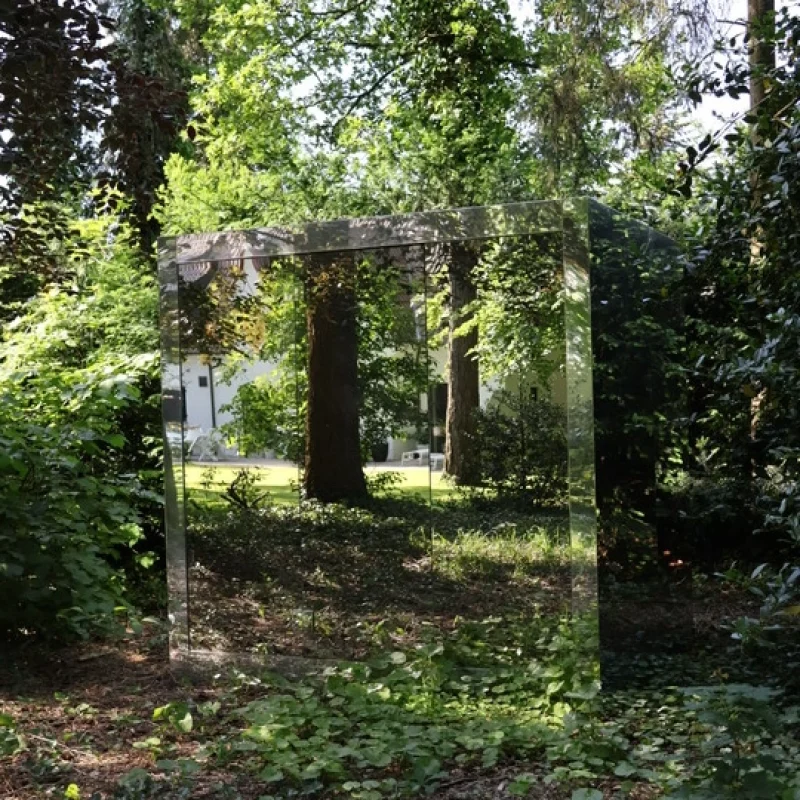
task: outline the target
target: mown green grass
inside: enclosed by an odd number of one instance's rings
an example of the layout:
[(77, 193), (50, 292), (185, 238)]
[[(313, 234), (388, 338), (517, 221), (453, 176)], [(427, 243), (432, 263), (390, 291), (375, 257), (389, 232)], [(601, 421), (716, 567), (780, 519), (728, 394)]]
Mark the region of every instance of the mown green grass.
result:
[[(222, 495), (243, 467), (224, 464), (204, 465), (190, 463), (186, 465), (185, 472), (186, 487), (191, 498), (201, 503), (219, 504)], [(446, 500), (454, 494), (454, 490), (440, 472), (432, 472), (422, 467), (403, 467), (391, 472), (399, 478), (393, 487), (394, 491), (423, 499)], [(277, 505), (292, 505), (298, 502), (297, 487), (302, 477), (300, 470), (292, 464), (266, 467), (250, 466), (244, 468), (257, 476), (257, 486), (269, 492), (272, 499)], [(367, 467), (365, 471), (368, 479), (385, 474), (387, 470)]]

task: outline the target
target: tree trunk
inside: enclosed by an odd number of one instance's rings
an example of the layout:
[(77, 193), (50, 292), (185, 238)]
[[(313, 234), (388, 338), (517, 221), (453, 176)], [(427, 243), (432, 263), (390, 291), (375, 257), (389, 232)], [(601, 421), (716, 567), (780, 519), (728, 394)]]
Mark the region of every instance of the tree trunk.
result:
[(450, 324), (448, 361), (449, 385), (446, 422), (445, 472), (461, 485), (474, 484), (477, 480), (476, 460), (473, 439), (475, 416), (480, 404), (478, 358), (472, 351), (478, 344), (478, 329), (472, 328), (469, 332), (458, 335), (456, 330), (471, 319), (471, 313), (464, 309), (475, 301), (477, 294), (471, 273), (477, 262), (477, 252), (466, 243), (456, 243), (452, 246), (449, 272), (450, 294)]
[[(750, 73), (750, 112), (754, 119), (751, 125), (750, 135), (753, 146), (758, 146), (764, 141), (759, 117), (764, 114), (768, 90), (766, 78), (776, 68), (776, 53), (774, 44), (775, 24), (775, 0), (748, 0), (749, 63)], [(751, 399), (750, 418), (750, 438), (752, 443), (757, 440), (762, 409), (767, 401), (767, 390), (763, 388)], [(753, 272), (760, 270), (764, 254), (764, 234), (762, 226), (758, 225), (751, 236), (750, 245), (750, 265)], [(752, 191), (751, 206), (755, 214), (759, 213), (763, 198), (765, 177), (758, 168), (751, 170), (750, 181)], [(756, 464), (751, 456), (751, 473), (755, 476)]]
[(755, 112), (765, 99), (767, 92), (765, 77), (776, 66), (775, 49), (773, 41), (775, 25), (775, 0), (748, 0), (748, 29), (750, 34), (749, 47), (750, 87), (750, 109)]
[(308, 400), (306, 423), (306, 449), (304, 487), (306, 496), (326, 502), (358, 503), (367, 497), (367, 489), (361, 461), (357, 354), (358, 350), (356, 291), (356, 273), (353, 257), (348, 254), (314, 255), (307, 260)]
[[(764, 113), (765, 100), (768, 94), (767, 77), (776, 68), (776, 53), (774, 44), (775, 24), (775, 0), (748, 0), (749, 67), (750, 73), (749, 81), (750, 91), (750, 112), (753, 118), (750, 129), (751, 140), (755, 146), (760, 144), (763, 138), (760, 125), (759, 112)], [(752, 171), (750, 178), (753, 195), (752, 202), (753, 206), (759, 207), (763, 193), (763, 178), (757, 169)], [(753, 256), (758, 257), (761, 245), (756, 241)]]

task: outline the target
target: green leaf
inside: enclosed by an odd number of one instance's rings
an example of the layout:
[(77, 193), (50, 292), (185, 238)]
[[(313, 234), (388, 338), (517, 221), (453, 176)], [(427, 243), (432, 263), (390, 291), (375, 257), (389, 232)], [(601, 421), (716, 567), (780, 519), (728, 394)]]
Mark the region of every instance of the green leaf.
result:
[(279, 769), (273, 765), (269, 765), (259, 773), (259, 778), (264, 781), (270, 783), (281, 781), (284, 777), (284, 773)]
[(597, 789), (589, 788), (581, 788), (574, 791), (571, 796), (571, 800), (603, 800), (603, 793)]
[(510, 794), (516, 797), (525, 797), (536, 782), (536, 776), (529, 774), (523, 774), (518, 776), (508, 785), (507, 790)]

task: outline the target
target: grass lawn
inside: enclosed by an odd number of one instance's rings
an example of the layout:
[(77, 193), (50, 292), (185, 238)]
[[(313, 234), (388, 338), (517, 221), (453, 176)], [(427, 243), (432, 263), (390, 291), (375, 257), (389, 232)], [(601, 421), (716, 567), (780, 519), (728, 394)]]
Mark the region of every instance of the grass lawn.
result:
[[(396, 491), (417, 496), (421, 499), (446, 500), (454, 494), (454, 490), (443, 477), (442, 472), (433, 472), (421, 467), (399, 467), (395, 470), (382, 465), (378, 467), (368, 466), (365, 470), (368, 479), (390, 472), (402, 479), (395, 487)], [(224, 464), (213, 465), (189, 463), (186, 467), (186, 485), (191, 497), (201, 502), (218, 502), (220, 496), (244, 467)], [(257, 485), (268, 490), (278, 505), (298, 503), (297, 485), (302, 475), (296, 466), (279, 464), (266, 466), (249, 465), (245, 468), (258, 476)]]

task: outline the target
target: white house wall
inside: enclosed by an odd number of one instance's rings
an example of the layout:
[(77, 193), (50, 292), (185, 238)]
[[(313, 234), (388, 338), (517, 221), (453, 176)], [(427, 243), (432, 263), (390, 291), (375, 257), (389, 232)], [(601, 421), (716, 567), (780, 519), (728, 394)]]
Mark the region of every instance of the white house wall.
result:
[[(231, 412), (221, 410), (232, 402), (239, 387), (263, 376), (268, 376), (274, 372), (275, 363), (262, 361), (240, 364), (236, 374), (228, 383), (220, 379), (225, 367), (216, 367), (210, 371), (206, 358), (197, 354), (188, 354), (183, 363), (183, 384), (185, 389), (186, 415), (186, 427), (207, 430), (221, 426), (232, 421)], [(561, 371), (556, 371), (544, 396), (557, 404), (565, 405), (566, 400), (566, 381)], [(444, 346), (431, 354), (434, 375), (442, 381), (446, 375), (447, 352)], [(480, 406), (485, 408), (501, 386), (501, 381), (496, 377), (480, 386)], [(420, 398), (420, 407), (424, 412), (427, 408), (427, 397), (423, 394)], [(200, 386), (200, 377), (206, 378), (207, 386)], [(511, 379), (509, 383), (516, 385), (516, 379)], [(411, 447), (404, 442), (400, 447)], [(212, 413), (212, 395), (214, 404), (214, 413)]]
[[(232, 421), (231, 412), (221, 410), (232, 401), (239, 387), (253, 381), (258, 377), (271, 375), (275, 368), (274, 363), (261, 361), (241, 364), (234, 378), (229, 382), (224, 382), (220, 379), (224, 368), (220, 367), (213, 368), (210, 375), (207, 359), (199, 354), (188, 354), (183, 363), (183, 384), (185, 391), (186, 415), (186, 427), (207, 430), (218, 427)], [(200, 377), (206, 377), (207, 383), (206, 387), (200, 386)], [(214, 405), (214, 411), (212, 414), (212, 396)], [(213, 378), (213, 392), (210, 379)]]
[[(210, 370), (207, 358), (198, 354), (187, 354), (182, 365), (182, 379), (185, 395), (185, 425), (186, 429), (208, 431), (232, 421), (231, 412), (221, 410), (232, 402), (239, 387), (263, 376), (269, 376), (275, 369), (275, 363), (261, 361), (248, 363), (240, 362), (238, 371), (231, 380), (223, 382), (224, 364)], [(550, 385), (540, 394), (556, 403), (566, 406), (566, 386), (563, 373), (559, 371), (552, 377)], [(505, 384), (509, 388), (519, 382), (514, 377), (504, 382), (497, 377), (480, 385), (480, 403), (482, 408), (486, 408), (492, 397)], [(447, 373), (447, 347), (443, 346), (430, 352), (432, 371), (436, 380), (445, 381)], [(427, 446), (427, 442), (418, 443), (411, 439), (389, 439), (389, 460), (399, 460), (401, 453), (419, 446)], [(247, 259), (244, 263), (245, 274), (241, 292), (243, 296), (251, 295), (256, 291), (259, 278), (253, 262)], [(427, 409), (427, 395), (423, 393), (420, 397), (420, 407), (423, 412)], [(445, 421), (441, 420), (436, 428), (442, 428)], [(205, 386), (200, 385), (200, 378), (205, 378)]]

